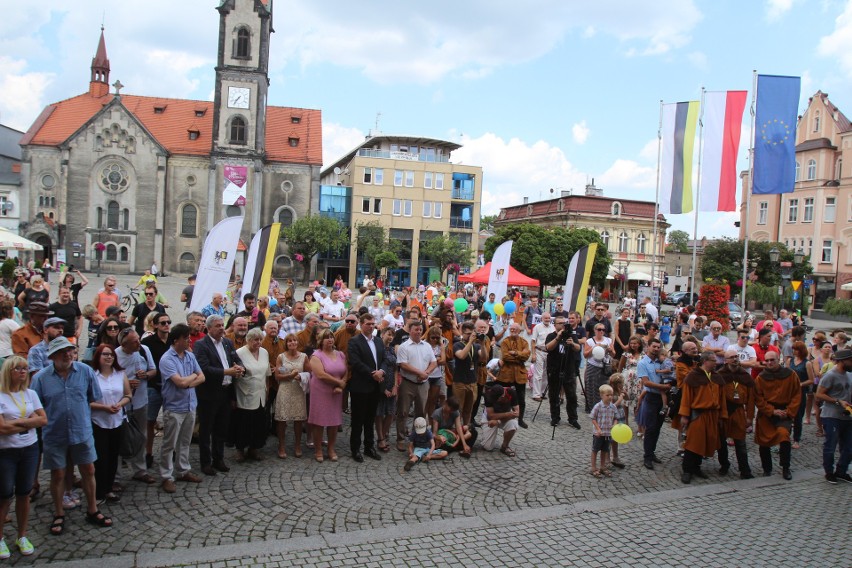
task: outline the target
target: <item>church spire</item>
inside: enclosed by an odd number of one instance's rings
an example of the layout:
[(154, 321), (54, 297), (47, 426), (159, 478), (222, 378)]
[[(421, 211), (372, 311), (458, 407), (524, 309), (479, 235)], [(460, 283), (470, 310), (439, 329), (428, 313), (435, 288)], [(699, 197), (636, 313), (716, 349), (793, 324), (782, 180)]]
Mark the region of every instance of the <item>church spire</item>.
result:
[(100, 38), (96, 53), (91, 65), (91, 74), (89, 94), (95, 97), (101, 97), (109, 94), (109, 79), (110, 65), (106, 50), (103, 25), (102, 24)]

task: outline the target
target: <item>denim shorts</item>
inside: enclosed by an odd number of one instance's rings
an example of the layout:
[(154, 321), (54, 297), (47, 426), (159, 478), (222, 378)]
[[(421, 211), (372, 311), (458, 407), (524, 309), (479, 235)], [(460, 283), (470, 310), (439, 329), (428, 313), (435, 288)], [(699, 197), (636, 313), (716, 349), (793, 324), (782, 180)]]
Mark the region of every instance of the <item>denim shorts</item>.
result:
[(592, 449), (593, 452), (599, 452), (610, 453), (610, 448), (611, 442), (609, 436), (593, 436), (593, 440)]
[(14, 496), (22, 497), (27, 495), (31, 492), (37, 469), (39, 450), (37, 442), (23, 448), (16, 448), (0, 449), (0, 499), (10, 499)]
[[(414, 455), (421, 461), (426, 455), (430, 453), (430, 448), (423, 448), (415, 447), (413, 450)], [(438, 454), (442, 453), (440, 449), (436, 449), (431, 451), (432, 454)]]
[[(43, 452), (43, 469), (50, 470), (64, 469), (70, 465), (81, 465), (92, 464), (97, 460), (97, 456), (94, 446), (94, 440), (92, 438), (86, 442), (79, 444), (69, 445), (63, 444), (53, 445), (47, 442), (44, 443)], [(71, 462), (69, 465), (67, 459), (70, 455)]]
[(150, 387), (147, 390), (148, 395), (147, 416), (147, 421), (152, 422), (156, 421), (162, 406), (162, 397), (161, 390)]

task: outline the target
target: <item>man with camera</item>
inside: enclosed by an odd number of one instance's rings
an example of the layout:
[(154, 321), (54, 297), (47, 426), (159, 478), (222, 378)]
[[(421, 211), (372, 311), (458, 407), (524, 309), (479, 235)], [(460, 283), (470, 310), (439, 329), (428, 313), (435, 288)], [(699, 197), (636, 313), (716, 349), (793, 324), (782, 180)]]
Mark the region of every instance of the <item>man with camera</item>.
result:
[(577, 411), (576, 376), (576, 369), (579, 359), (582, 338), (584, 337), (583, 328), (574, 323), (574, 327), (566, 326), (566, 318), (560, 315), (556, 317), (554, 325), (555, 330), (546, 337), (544, 344), (544, 348), (547, 354), (547, 373), (551, 420), (551, 426), (557, 426), (560, 422), (560, 391), (564, 389), (566, 404), (566, 410), (569, 424), (576, 429), (580, 429)]
[(454, 369), (452, 389), (454, 396), (460, 405), (462, 424), (470, 424), (473, 406), (477, 396), (477, 369), (486, 363), (486, 354), (480, 343), (487, 339), (486, 334), (478, 335), (474, 333), (475, 326), (472, 322), (466, 321), (461, 325), (462, 335), (461, 340), (455, 342), (453, 346), (454, 360)]

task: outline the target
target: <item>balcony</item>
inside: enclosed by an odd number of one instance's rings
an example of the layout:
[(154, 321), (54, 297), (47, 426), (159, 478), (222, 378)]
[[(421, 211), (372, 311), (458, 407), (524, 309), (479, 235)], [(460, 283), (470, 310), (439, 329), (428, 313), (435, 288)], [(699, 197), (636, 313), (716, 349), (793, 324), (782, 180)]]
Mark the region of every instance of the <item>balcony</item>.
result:
[(471, 219), (466, 219), (460, 216), (450, 216), (450, 228), (472, 229), (473, 224)]
[(364, 157), (414, 161), (431, 162), (449, 163), (449, 157), (440, 155), (428, 155), (424, 153), (416, 154), (406, 152), (368, 149), (369, 148), (361, 148), (356, 155)]
[(473, 188), (453, 188), (452, 193), (452, 199), (457, 200), (462, 200), (473, 201), (474, 199), (475, 192)]

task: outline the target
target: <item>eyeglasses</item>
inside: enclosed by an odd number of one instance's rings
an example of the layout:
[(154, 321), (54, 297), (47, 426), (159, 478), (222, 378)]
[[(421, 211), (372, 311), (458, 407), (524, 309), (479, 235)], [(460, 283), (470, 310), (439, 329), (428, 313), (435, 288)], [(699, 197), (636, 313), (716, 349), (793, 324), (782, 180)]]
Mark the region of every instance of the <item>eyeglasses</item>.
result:
[(605, 308), (596, 308), (596, 311), (605, 311)]
[(14, 371), (19, 372), (26, 372), (28, 371), (28, 367), (24, 366), (25, 367), (17, 366), (15, 368), (14, 366)]
[(167, 321), (161, 321), (160, 320), (159, 325), (171, 325), (172, 322), (169, 320)]
[(107, 326), (106, 329), (108, 331), (117, 331), (119, 328), (119, 326)]
[(145, 295), (146, 296), (155, 296), (155, 293), (150, 293), (146, 292)]
[(595, 331), (605, 331), (605, 328), (595, 328)]
[(114, 354), (111, 352), (102, 352), (101, 355), (101, 357), (114, 357)]
[(347, 320), (349, 319), (345, 320), (346, 323), (350, 323), (355, 324), (357, 323), (357, 320)]

